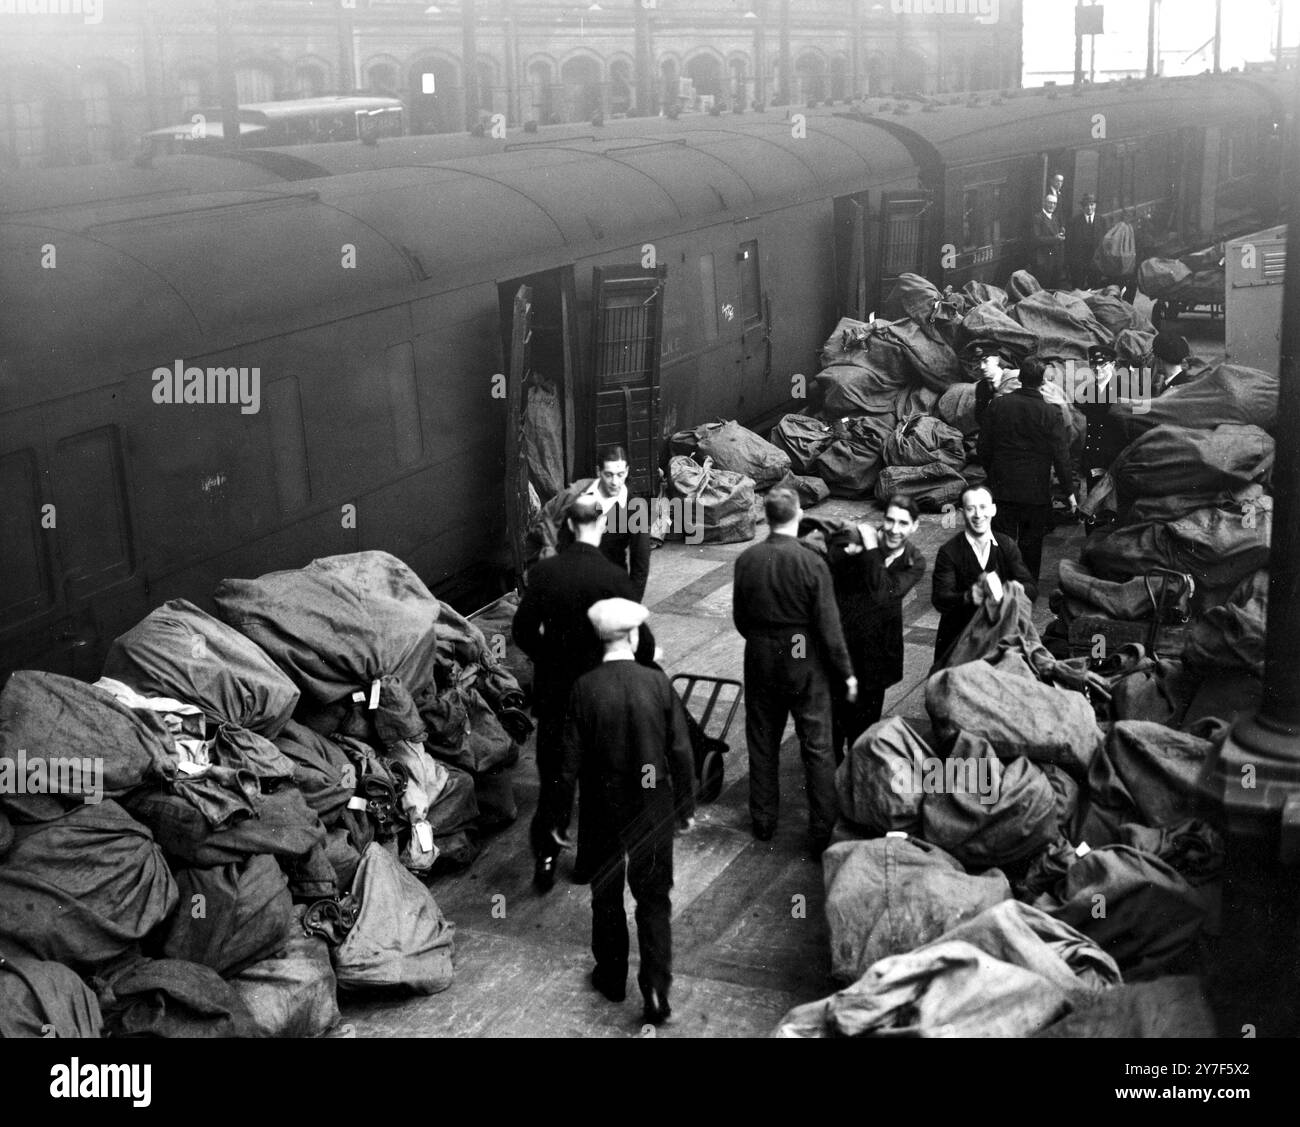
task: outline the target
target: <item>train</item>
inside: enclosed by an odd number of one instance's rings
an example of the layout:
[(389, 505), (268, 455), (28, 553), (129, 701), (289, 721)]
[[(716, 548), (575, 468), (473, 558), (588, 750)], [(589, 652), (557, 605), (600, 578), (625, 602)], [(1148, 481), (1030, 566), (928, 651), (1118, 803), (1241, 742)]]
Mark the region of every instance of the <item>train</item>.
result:
[(493, 122), (478, 135), (442, 135), (139, 159), (121, 165), (22, 172), (0, 178), (0, 554), (0, 675), (27, 666), (95, 679), (108, 643), (162, 601), (183, 596), (204, 605), (219, 579), (303, 565), (314, 557), (381, 548), (407, 561), (441, 598), (470, 611), (516, 582), (522, 497), (518, 445), (523, 383), (541, 376), (558, 387), (567, 476), (589, 474), (598, 442), (627, 445), (635, 491), (652, 492), (665, 439), (677, 429), (725, 416), (759, 428), (802, 406), (793, 375), (818, 371), (816, 353), (841, 316), (886, 311), (898, 276), (920, 272), (940, 285), (1001, 281), (1028, 262), (1028, 222), (1050, 172), (1063, 171), (1067, 201), (1092, 191), (1104, 218), (1135, 218), (1153, 254), (1185, 251), (1278, 221), (1288, 76), (1234, 74), (968, 96), (889, 98), (846, 104), (505, 131)]

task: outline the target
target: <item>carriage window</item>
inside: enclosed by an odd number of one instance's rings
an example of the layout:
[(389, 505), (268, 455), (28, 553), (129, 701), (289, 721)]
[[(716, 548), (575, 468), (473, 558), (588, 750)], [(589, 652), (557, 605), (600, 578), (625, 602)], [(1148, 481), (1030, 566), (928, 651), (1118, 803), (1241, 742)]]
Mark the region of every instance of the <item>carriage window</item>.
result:
[(128, 574), (131, 565), (129, 535), (116, 427), (103, 427), (61, 440), (56, 449), (59, 540), (67, 579), (89, 591)]
[(7, 500), (0, 508), (0, 573), (5, 577), (0, 589), (0, 610), (8, 622), (35, 612), (50, 603), (45, 550), (40, 538), (49, 534), (41, 530), (42, 511), (36, 462), (30, 451), (20, 451), (0, 458), (0, 494)]
[(706, 254), (699, 257), (699, 272), (703, 307), (703, 321), (705, 341), (713, 341), (717, 339), (719, 330), (718, 321), (718, 304), (716, 287), (715, 263), (713, 254)]
[(741, 306), (744, 323), (751, 324), (760, 321), (762, 317), (761, 294), (758, 252), (758, 245), (756, 241), (749, 241), (741, 245), (738, 257), (740, 276)]
[(266, 389), (266, 393), (276, 487), (281, 512), (287, 514), (304, 506), (310, 498), (310, 493), (305, 436), (297, 378), (290, 377), (271, 383)]

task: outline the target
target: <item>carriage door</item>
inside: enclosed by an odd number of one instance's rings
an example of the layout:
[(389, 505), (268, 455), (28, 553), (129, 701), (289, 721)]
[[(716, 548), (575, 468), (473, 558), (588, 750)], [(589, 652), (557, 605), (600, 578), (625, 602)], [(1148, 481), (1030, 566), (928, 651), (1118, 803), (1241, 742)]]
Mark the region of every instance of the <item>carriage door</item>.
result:
[(868, 263), (871, 257), (868, 245), (868, 192), (834, 199), (834, 210), (836, 290), (839, 306), (837, 314), (863, 321), (872, 310), (876, 295), (870, 293)]
[(627, 450), (629, 464), (628, 495), (650, 497), (658, 491), (657, 471), (660, 451), (660, 360), (666, 267), (596, 267), (593, 272), (591, 391), (583, 405), (592, 425), (579, 425), (579, 465), (584, 475), (592, 470), (598, 448), (617, 443)]
[(504, 480), (507, 532), (513, 566), (517, 577), (524, 577), (525, 551), (524, 539), (529, 517), (529, 473), (524, 447), (524, 376), (529, 369), (532, 335), (532, 288), (522, 284), (514, 294), (509, 322), (510, 331), (507, 355), (507, 406), (505, 442), (505, 473)]
[(910, 272), (929, 276), (939, 269), (937, 258), (932, 261), (927, 253), (926, 220), (932, 196), (928, 191), (885, 193), (881, 203), (881, 253), (879, 257), (879, 295), (883, 301), (892, 293), (901, 274)]

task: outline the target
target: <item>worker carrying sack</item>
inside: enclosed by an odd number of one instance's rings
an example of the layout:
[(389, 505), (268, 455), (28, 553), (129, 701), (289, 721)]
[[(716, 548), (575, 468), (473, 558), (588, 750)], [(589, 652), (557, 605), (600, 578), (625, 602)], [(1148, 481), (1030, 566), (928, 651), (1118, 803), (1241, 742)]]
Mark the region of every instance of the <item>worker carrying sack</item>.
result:
[(907, 952), (946, 933), (951, 927), (1012, 896), (1010, 886), (1001, 872), (993, 870), (978, 876), (968, 875), (956, 860), (936, 845), (899, 833), (872, 840), (843, 842), (832, 846), (822, 855), (826, 896), (825, 910), (831, 936), (832, 976), (842, 982), (855, 981), (881, 958)]
[(302, 691), (323, 705), (348, 698), (356, 691), (370, 692), (379, 679), (388, 674), (417, 689), (433, 678), (436, 658), (435, 626), (440, 605), (417, 575), (403, 562), (382, 550), (319, 558), (302, 569), (272, 572), (255, 579), (224, 579), (213, 596), (222, 619), (263, 648)]
[(1101, 240), (1094, 257), (1094, 264), (1105, 278), (1122, 278), (1132, 274), (1136, 265), (1136, 242), (1133, 227), (1125, 221), (1119, 221), (1106, 231)]
[(364, 853), (350, 893), (358, 905), (355, 922), (333, 955), (338, 985), (341, 989), (405, 988), (420, 994), (435, 994), (451, 986), (454, 925), (445, 920), (429, 890), (381, 846), (373, 842)]

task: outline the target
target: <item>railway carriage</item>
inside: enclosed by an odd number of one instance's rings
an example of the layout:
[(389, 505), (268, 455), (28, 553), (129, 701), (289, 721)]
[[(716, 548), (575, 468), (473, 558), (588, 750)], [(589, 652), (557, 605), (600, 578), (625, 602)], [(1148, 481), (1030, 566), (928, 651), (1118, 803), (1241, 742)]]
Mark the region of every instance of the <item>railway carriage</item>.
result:
[[(721, 415), (760, 425), (793, 408), (791, 374), (816, 372), (816, 352), (839, 316), (880, 310), (898, 273), (920, 270), (944, 284), (1003, 277), (1024, 261), (1022, 220), (1049, 167), (1066, 171), (1068, 192), (1097, 191), (1108, 214), (1139, 208), (1185, 248), (1274, 218), (1278, 108), (1266, 86), (1224, 77), (1101, 91), (1080, 99), (1022, 94), (999, 105), (807, 110), (799, 121), (777, 113), (620, 122), (493, 137), (423, 137), (140, 161), (138, 165), (14, 174), (0, 182), (0, 493), (0, 574), (0, 674), (21, 666), (96, 677), (106, 645), (161, 601), (182, 596), (203, 604), (219, 578), (298, 566), (317, 556), (381, 547), (409, 561), (436, 592), (468, 610), (510, 581), (505, 493), (512, 403), (527, 370), (555, 380), (562, 393), (567, 470), (575, 477), (590, 466), (598, 440), (630, 444), (635, 485), (650, 490), (661, 441), (673, 430)], [(1108, 115), (1104, 142), (1063, 124), (1097, 111)], [(254, 387), (258, 402), (200, 402), (222, 387)]]

